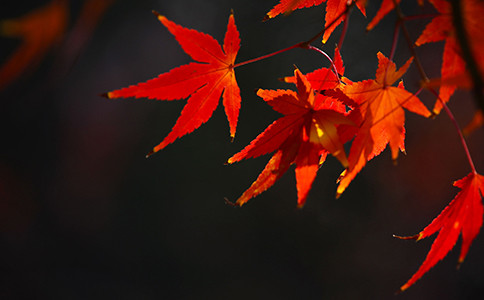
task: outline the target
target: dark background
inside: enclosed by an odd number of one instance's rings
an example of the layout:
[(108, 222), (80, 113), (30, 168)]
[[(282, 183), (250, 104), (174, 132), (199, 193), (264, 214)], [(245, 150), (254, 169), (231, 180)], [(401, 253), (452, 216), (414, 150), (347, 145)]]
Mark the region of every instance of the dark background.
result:
[[(59, 59), (65, 44), (50, 53), (40, 66), (0, 92), (0, 275), (0, 299), (473, 299), (482, 297), (484, 290), (484, 241), (482, 233), (476, 238), (463, 265), (456, 271), (460, 241), (450, 254), (405, 293), (395, 296), (395, 292), (418, 269), (430, 247), (434, 237), (417, 243), (393, 239), (392, 234), (411, 235), (420, 231), (448, 204), (459, 190), (450, 185), (470, 172), (468, 164), (454, 128), (445, 113), (431, 121), (406, 112), (407, 155), (401, 155), (397, 167), (392, 164), (388, 149), (361, 172), (340, 199), (335, 200), (336, 179), (343, 168), (331, 157), (320, 170), (304, 209), (296, 209), (296, 191), (293, 168), (271, 188), (240, 209), (225, 204), (224, 196), (233, 201), (257, 178), (270, 156), (245, 161), (229, 166), (224, 164), (228, 157), (239, 151), (279, 115), (254, 94), (257, 88), (294, 88), (276, 79), (291, 74), (295, 64), (305, 73), (328, 64), (324, 57), (314, 52), (299, 49), (235, 70), (243, 99), (235, 142), (230, 142), (228, 124), (221, 104), (207, 124), (146, 160), (144, 156), (169, 133), (186, 101), (157, 102), (143, 99), (111, 100), (100, 97), (102, 93), (152, 78), (190, 60), (170, 34), (151, 13), (152, 8), (177, 23), (209, 34), (222, 42), (230, 10), (234, 9), (242, 44), (236, 62), (260, 56), (310, 38), (322, 28), (323, 6), (306, 9), (262, 23), (262, 18), (278, 1), (220, 0), (135, 1), (117, 0), (104, 15), (87, 44), (67, 62)], [(355, 9), (342, 51), (347, 76), (356, 81), (375, 77), (378, 50), (389, 56), (395, 16), (390, 15), (369, 34), (364, 29), (368, 21)], [(470, 121), (475, 106), (468, 92), (457, 92), (449, 104), (461, 126)], [(1, 19), (18, 17), (42, 5), (46, 1), (4, 1), (0, 6)], [(417, 49), (430, 76), (438, 76), (443, 43)], [(467, 139), (478, 170), (484, 172), (482, 127)], [(1, 38), (0, 61), (4, 62), (20, 43), (16, 39)], [(413, 65), (405, 78), (407, 89), (418, 90), (418, 73)], [(394, 61), (400, 66), (410, 57), (402, 38)], [(341, 25), (323, 49), (332, 56), (341, 31)], [(413, 39), (417, 37), (428, 20), (409, 22)], [(71, 25), (78, 15), (82, 1), (71, 1)], [(367, 11), (369, 19), (375, 15), (379, 1), (370, 1)], [(420, 97), (429, 108), (433, 105), (433, 97), (424, 92)], [(405, 11), (413, 15), (420, 11), (411, 0)]]

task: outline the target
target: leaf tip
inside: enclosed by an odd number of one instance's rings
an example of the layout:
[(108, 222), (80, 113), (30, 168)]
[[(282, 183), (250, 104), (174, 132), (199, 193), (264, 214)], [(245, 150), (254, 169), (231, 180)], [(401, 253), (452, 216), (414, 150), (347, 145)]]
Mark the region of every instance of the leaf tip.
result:
[(154, 149), (152, 150), (147, 154), (146, 153), (145, 158), (148, 158), (152, 155), (158, 151)]
[(166, 20), (166, 17), (158, 13), (157, 11), (153, 10), (152, 11), (152, 12), (158, 19), (159, 20), (162, 22)]
[(407, 283), (405, 284), (402, 286), (401, 286), (399, 291), (397, 291), (397, 295), (398, 294), (403, 292), (410, 287), (410, 284)]

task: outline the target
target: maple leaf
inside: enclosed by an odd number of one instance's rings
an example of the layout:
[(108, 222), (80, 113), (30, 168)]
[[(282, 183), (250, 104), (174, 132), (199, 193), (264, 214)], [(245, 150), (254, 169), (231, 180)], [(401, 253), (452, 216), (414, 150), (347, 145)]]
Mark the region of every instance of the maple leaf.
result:
[(297, 183), (298, 199), (298, 207), (302, 207), (304, 204), (319, 167), (324, 161), (328, 152), (335, 156), (345, 167), (347, 163), (347, 158), (337, 132), (336, 124), (351, 124), (350, 120), (344, 115), (345, 106), (334, 99), (319, 94), (315, 95), (310, 83), (300, 71), (296, 68), (295, 73), (297, 93), (291, 90), (267, 90), (259, 89), (257, 94), (275, 110), (285, 115), (274, 122), (245, 148), (238, 153), (229, 158), (228, 163), (232, 164), (243, 159), (255, 157), (276, 151), (275, 153), (257, 179), (242, 195), (236, 202), (240, 206), (269, 188), (286, 172), (291, 164), (296, 163), (295, 175)]
[[(340, 23), (345, 20), (346, 16), (345, 11), (347, 11), (349, 5), (353, 3), (353, 0), (281, 0), (279, 4), (275, 6), (266, 14), (265, 19), (269, 19), (281, 14), (286, 14), (291, 12), (296, 9), (300, 9), (313, 6), (319, 5), (324, 2), (327, 2), (326, 6), (325, 25), (325, 31), (323, 37), (323, 43), (326, 43), (331, 34)], [(365, 11), (366, 0), (354, 1), (354, 2), (362, 13), (362, 14), (366, 16), (366, 9)]]
[(393, 160), (397, 159), (399, 150), (405, 151), (404, 142), (405, 134), (404, 123), (405, 119), (403, 108), (426, 117), (432, 115), (415, 95), (405, 90), (402, 81), (396, 88), (391, 85), (402, 77), (412, 62), (412, 57), (397, 71), (395, 64), (380, 52), (377, 54), (379, 62), (375, 80), (368, 80), (351, 83), (342, 88), (342, 92), (359, 106), (348, 116), (359, 126), (348, 157), (349, 167), (340, 175), (337, 197), (341, 195), (360, 170), (365, 166), (367, 161), (380, 154), (389, 143)]
[[(435, 42), (445, 40), (441, 69), (442, 85), (439, 91), (439, 99), (435, 104), (433, 110), (435, 114), (441, 113), (442, 105), (441, 101), (446, 103), (453, 94), (458, 86), (465, 87), (471, 86), (469, 77), (466, 72), (466, 68), (465, 63), (462, 57), (460, 47), (457, 41), (452, 16), (452, 10), (451, 6), (447, 1), (439, 0), (429, 0), (439, 13), (426, 27), (415, 43), (418, 46), (431, 42)], [(484, 23), (480, 20), (484, 14), (484, 4), (478, 0), (461, 0), (462, 12), (462, 18), (467, 35), (471, 38), (471, 50), (478, 64), (482, 75), (484, 68)]]
[(0, 22), (0, 35), (8, 37), (22, 38), (22, 43), (0, 69), (0, 90), (21, 76), (21, 74), (39, 64), (46, 54), (61, 41), (67, 25), (68, 13), (68, 2), (64, 0), (53, 0), (48, 4), (17, 19), (4, 20)]
[(460, 234), (462, 234), (462, 245), (460, 254), (457, 262), (461, 264), (468, 252), (470, 245), (479, 232), (483, 222), (483, 217), (484, 209), (481, 201), (484, 194), (484, 176), (472, 172), (462, 179), (454, 182), (454, 186), (462, 189), (445, 209), (426, 227), (418, 235), (407, 237), (403, 237), (395, 236), (401, 239), (415, 239), (418, 241), (439, 232), (437, 237), (434, 241), (426, 258), (418, 270), (400, 289), (403, 291), (407, 289), (419, 279), (431, 268), (438, 262), (444, 258), (455, 245)]
[(197, 61), (179, 67), (146, 82), (109, 92), (105, 95), (110, 99), (133, 97), (146, 97), (150, 99), (165, 100), (171, 100), (189, 98), (172, 130), (165, 139), (148, 154), (148, 156), (162, 149), (180, 137), (193, 131), (209, 120), (218, 105), (220, 97), (223, 92), (223, 103), (229, 124), (231, 138), (235, 136), (236, 128), (241, 100), (240, 91), (235, 78), (234, 65), (237, 53), (240, 47), (240, 38), (235, 23), (233, 14), (230, 15), (224, 40), (223, 49), (210, 35), (180, 26), (161, 15), (155, 13), (161, 22), (175, 37), (185, 52)]

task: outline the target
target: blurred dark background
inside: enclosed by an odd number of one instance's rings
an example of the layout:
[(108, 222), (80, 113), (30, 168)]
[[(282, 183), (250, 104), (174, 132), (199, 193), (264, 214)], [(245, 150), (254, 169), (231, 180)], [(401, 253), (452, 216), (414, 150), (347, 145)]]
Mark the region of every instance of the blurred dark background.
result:
[[(144, 156), (169, 133), (186, 101), (110, 100), (98, 96), (110, 90), (145, 81), (191, 60), (150, 11), (155, 10), (177, 23), (209, 34), (222, 41), (231, 8), (243, 42), (236, 62), (263, 55), (313, 37), (322, 27), (324, 6), (306, 9), (262, 23), (261, 18), (279, 1), (217, 0), (138, 1), (116, 0), (105, 11), (91, 34), (78, 47), (67, 39), (73, 32), (68, 30), (64, 42), (50, 52), (39, 65), (0, 92), (0, 299), (459, 299), (476, 299), (484, 295), (484, 234), (477, 236), (462, 267), (456, 270), (460, 241), (449, 255), (404, 294), (393, 295), (420, 266), (434, 238), (417, 243), (393, 239), (392, 234), (411, 235), (420, 231), (448, 204), (458, 191), (451, 183), (470, 172), (455, 130), (444, 113), (431, 121), (406, 112), (406, 152), (394, 167), (388, 150), (368, 164), (340, 199), (335, 200), (336, 179), (343, 168), (331, 157), (320, 170), (304, 209), (297, 210), (293, 168), (268, 191), (238, 209), (225, 204), (224, 196), (233, 201), (257, 178), (270, 156), (244, 161), (234, 165), (223, 165), (227, 158), (239, 151), (279, 115), (254, 94), (257, 88), (294, 88), (276, 79), (291, 74), (295, 64), (305, 73), (328, 64), (322, 55), (299, 49), (235, 70), (243, 99), (236, 139), (230, 143), (228, 124), (221, 104), (207, 124), (148, 159)], [(395, 19), (392, 13), (369, 34), (364, 29), (368, 21), (355, 9), (342, 51), (347, 76), (356, 81), (375, 77), (378, 50), (389, 56)], [(474, 103), (468, 92), (457, 92), (449, 104), (461, 126), (472, 119)], [(48, 1), (3, 1), (0, 5), (0, 19), (15, 18), (43, 5)], [(432, 77), (439, 76), (442, 42), (418, 48), (426, 69)], [(483, 128), (467, 138), (478, 170), (484, 173)], [(20, 44), (19, 40), (1, 37), (0, 62), (4, 63)], [(408, 90), (418, 90), (418, 73), (413, 65), (405, 78)], [(73, 28), (84, 1), (71, 1), (69, 28)], [(399, 67), (410, 55), (402, 38), (395, 59)], [(341, 31), (341, 25), (323, 49), (332, 56)], [(428, 19), (407, 24), (415, 40)], [(369, 1), (368, 18), (374, 17), (380, 1)], [(422, 11), (411, 1), (403, 10), (413, 15)], [(430, 109), (434, 99), (424, 91), (420, 97)], [(433, 11), (427, 5), (423, 12)]]

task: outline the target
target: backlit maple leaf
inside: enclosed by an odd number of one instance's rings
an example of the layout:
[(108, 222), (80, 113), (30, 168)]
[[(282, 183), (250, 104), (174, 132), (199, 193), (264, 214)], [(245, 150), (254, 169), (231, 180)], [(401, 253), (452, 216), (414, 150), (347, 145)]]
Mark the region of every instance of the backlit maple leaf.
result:
[(315, 95), (310, 83), (300, 71), (296, 68), (295, 75), (298, 92), (290, 90), (267, 90), (259, 89), (257, 94), (265, 100), (275, 110), (285, 115), (273, 123), (244, 149), (230, 158), (227, 163), (233, 163), (248, 158), (255, 157), (275, 151), (275, 153), (257, 179), (242, 195), (235, 203), (241, 205), (271, 187), (288, 169), (291, 164), (296, 163), (295, 172), (296, 176), (298, 196), (298, 206), (302, 208), (304, 204), (319, 167), (324, 161), (329, 151), (334, 156), (346, 167), (347, 159), (341, 142), (338, 136), (336, 124), (353, 124), (344, 116), (345, 106), (334, 99), (320, 94)]
[(162, 149), (180, 137), (192, 132), (199, 127), (211, 117), (218, 104), (220, 97), (223, 92), (223, 103), (230, 127), (230, 135), (234, 138), (241, 101), (240, 91), (235, 78), (234, 65), (237, 53), (240, 47), (240, 39), (232, 13), (229, 19), (224, 40), (223, 49), (210, 35), (180, 26), (161, 15), (157, 15), (162, 24), (173, 34), (185, 52), (197, 61), (179, 67), (146, 82), (110, 92), (105, 95), (109, 98), (143, 97), (160, 100), (171, 100), (189, 98), (172, 130), (164, 140), (151, 151), (149, 155)]
[(68, 13), (68, 2), (65, 0), (53, 0), (48, 4), (17, 19), (4, 20), (0, 22), (0, 35), (22, 39), (21, 45), (12, 55), (0, 69), (0, 90), (18, 78), (23, 72), (36, 66), (52, 48), (60, 42), (64, 34), (67, 25)]
[(341, 195), (360, 170), (365, 166), (367, 161), (380, 154), (389, 143), (393, 160), (397, 159), (399, 150), (405, 151), (404, 143), (405, 133), (404, 126), (405, 118), (403, 108), (429, 118), (430, 113), (417, 97), (405, 89), (401, 81), (397, 88), (392, 86), (407, 70), (413, 59), (409, 59), (397, 72), (395, 64), (379, 52), (377, 55), (379, 62), (375, 80), (367, 80), (348, 84), (342, 89), (344, 94), (359, 105), (350, 115), (352, 119), (359, 127), (349, 153), (349, 166), (340, 177), (337, 196)]
[(459, 257), (458, 262), (462, 263), (467, 253), (472, 242), (479, 232), (483, 222), (483, 217), (484, 209), (481, 201), (484, 194), (484, 176), (472, 172), (462, 179), (454, 182), (454, 186), (460, 188), (461, 190), (445, 209), (426, 227), (417, 235), (409, 237), (397, 237), (403, 239), (412, 239), (421, 240), (439, 232), (437, 237), (434, 241), (426, 258), (416, 273), (401, 287), (401, 291), (405, 290), (413, 284), (438, 262), (444, 258), (455, 245), (460, 234), (462, 234), (462, 245)]
[(323, 43), (326, 43), (331, 34), (340, 23), (345, 20), (346, 16), (345, 12), (347, 11), (349, 5), (350, 5), (354, 2), (362, 13), (364, 15), (366, 15), (365, 4), (366, 6), (366, 0), (352, 1), (354, 0), (281, 0), (279, 4), (273, 7), (273, 9), (268, 12), (265, 19), (273, 18), (280, 14), (292, 12), (294, 10), (319, 5), (324, 2), (327, 2), (326, 6), (325, 25), (326, 29), (323, 36)]

